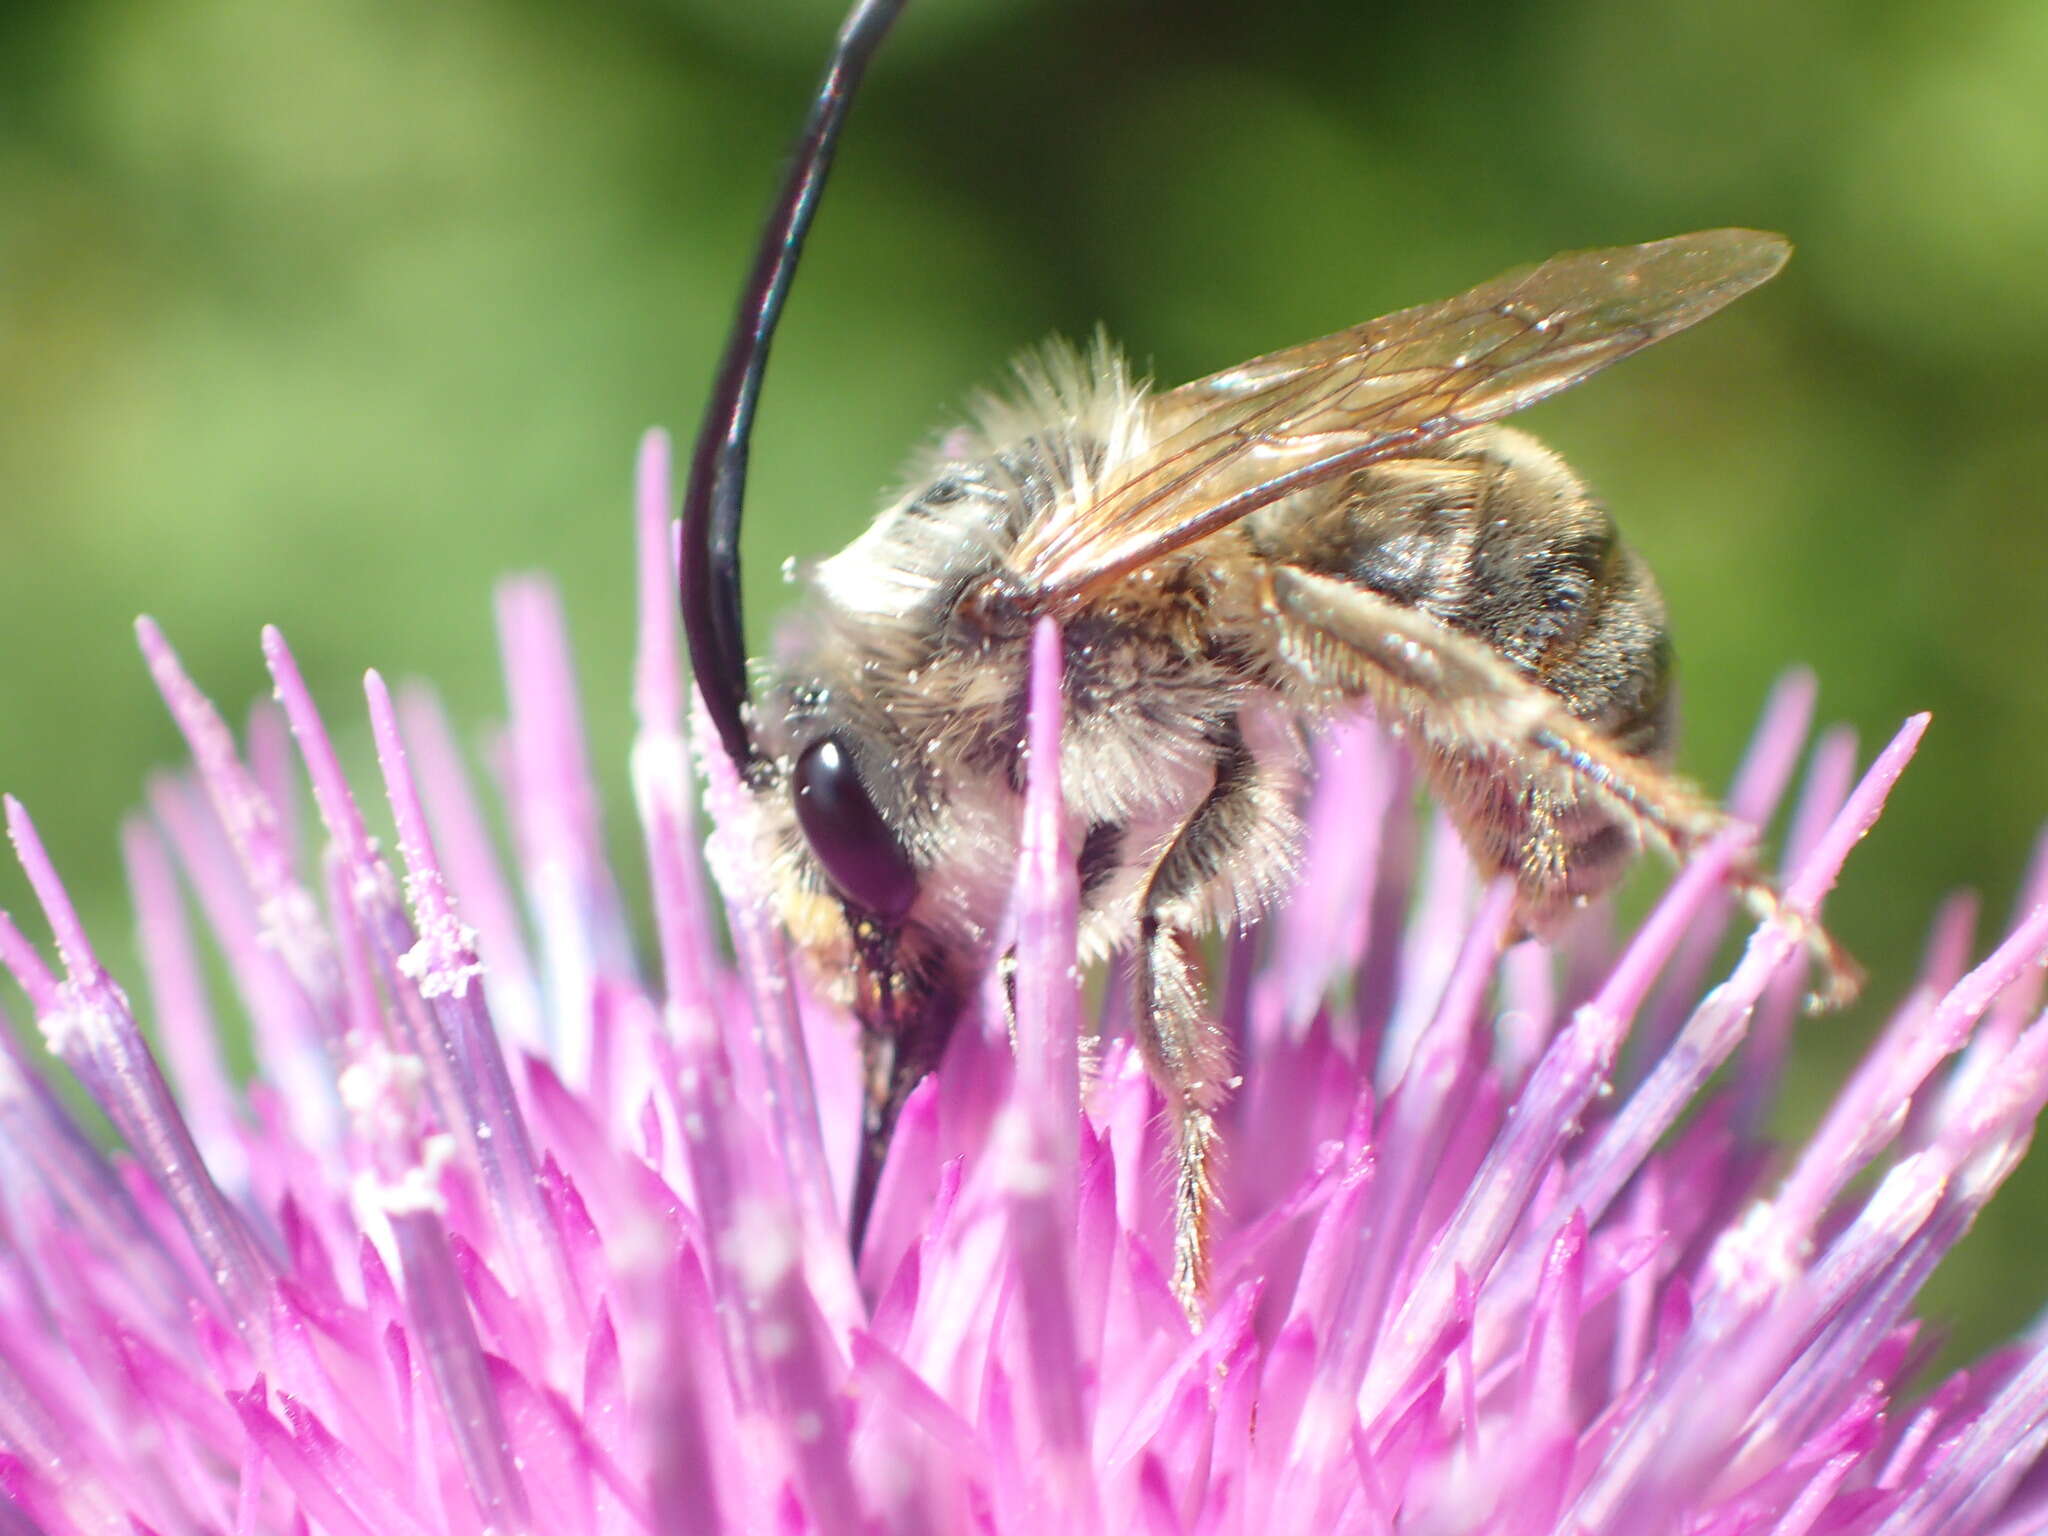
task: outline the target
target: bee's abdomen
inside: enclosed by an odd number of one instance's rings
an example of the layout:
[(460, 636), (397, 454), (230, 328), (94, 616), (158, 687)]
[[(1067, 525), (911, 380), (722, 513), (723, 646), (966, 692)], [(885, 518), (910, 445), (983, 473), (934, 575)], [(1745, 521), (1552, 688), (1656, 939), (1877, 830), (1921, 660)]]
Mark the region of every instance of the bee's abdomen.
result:
[(1608, 739), (1630, 755), (1662, 761), (1674, 744), (1673, 656), (1661, 597), (1645, 565), (1631, 550), (1617, 544), (1613, 564), (1599, 588), (1585, 599), (1577, 632), (1545, 652), (1535, 668), (1538, 678), (1578, 717), (1597, 726)]
[(1671, 654), (1661, 597), (1644, 563), (1621, 542), (1606, 510), (1558, 457), (1520, 432), (1494, 427), (1464, 434), (1437, 456), (1395, 459), (1362, 471), (1319, 504), (1282, 513), (1291, 525), (1254, 531), (1276, 548), (1284, 544), (1288, 562), (1365, 587), (1483, 641), (1633, 756), (1662, 757), (1671, 743)]
[(1440, 615), (1449, 624), (1483, 638), (1559, 698), (1570, 711), (1631, 755), (1656, 758), (1666, 755), (1675, 733), (1671, 700), (1672, 653), (1662, 597), (1645, 563), (1620, 540), (1610, 514), (1560, 458), (1521, 433), (1498, 429), (1468, 438), (1481, 478), (1473, 509), (1474, 542), (1461, 605)]

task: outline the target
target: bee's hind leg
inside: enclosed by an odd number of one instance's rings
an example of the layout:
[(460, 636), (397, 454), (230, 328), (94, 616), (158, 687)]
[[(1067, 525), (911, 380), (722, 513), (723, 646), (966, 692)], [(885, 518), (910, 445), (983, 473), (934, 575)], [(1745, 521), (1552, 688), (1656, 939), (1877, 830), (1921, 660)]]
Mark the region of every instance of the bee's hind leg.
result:
[[(1264, 602), (1280, 623), (1283, 649), (1306, 676), (1325, 686), (1368, 696), (1397, 716), (1454, 718), (1465, 740), (1542, 760), (1580, 789), (1597, 796), (1669, 849), (1681, 864), (1731, 823), (1725, 811), (1652, 763), (1630, 756), (1570, 715), (1561, 702), (1477, 640), (1373, 592), (1308, 571), (1275, 566)], [(1811, 915), (1789, 911), (1777, 884), (1747, 860), (1731, 876), (1747, 905), (1760, 919), (1786, 923), (1796, 930), (1823, 973), (1812, 1003), (1818, 1008), (1838, 1007), (1855, 997), (1861, 974), (1854, 961)]]
[[(1527, 732), (1527, 745), (1616, 805), (1665, 844), (1679, 863), (1686, 863), (1702, 845), (1732, 824), (1728, 814), (1655, 766), (1623, 755), (1559, 711), (1557, 721), (1536, 726)], [(1845, 1006), (1856, 998), (1864, 976), (1860, 966), (1815, 918), (1788, 907), (1778, 883), (1745, 855), (1729, 876), (1753, 916), (1760, 922), (1785, 924), (1802, 941), (1821, 977), (1807, 1004), (1809, 1012), (1825, 1012)]]

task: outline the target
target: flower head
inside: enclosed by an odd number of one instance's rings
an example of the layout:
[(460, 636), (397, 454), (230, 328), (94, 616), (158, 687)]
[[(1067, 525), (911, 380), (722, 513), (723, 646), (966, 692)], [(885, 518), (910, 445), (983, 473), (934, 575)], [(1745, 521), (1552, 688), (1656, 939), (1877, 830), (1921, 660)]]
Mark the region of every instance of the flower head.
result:
[[(1727, 919), (1732, 836), (1697, 857), (1625, 942), (1584, 921), (1555, 949), (1505, 944), (1507, 894), (1480, 888), (1446, 827), (1417, 832), (1402, 753), (1360, 721), (1326, 741), (1301, 888), (1267, 928), (1230, 946), (1218, 1002), (1241, 1061), (1209, 1318), (1192, 1332), (1161, 1271), (1170, 1243), (1158, 1100), (1116, 1023), (1086, 1003), (1073, 965), (1076, 885), (1058, 786), (1059, 647), (1048, 629), (1035, 652), (1026, 835), (1016, 886), (1014, 1039), (999, 983), (904, 1110), (859, 1269), (848, 1261), (842, 1212), (861, 1099), (851, 1026), (795, 984), (751, 862), (740, 786), (708, 751), (709, 856), (732, 937), (725, 959), (701, 868), (671, 600), (666, 443), (650, 438), (641, 465), (642, 630), (631, 768), (654, 898), (653, 954), (639, 954), (604, 855), (559, 614), (545, 586), (510, 586), (500, 610), (512, 714), (499, 769), (515, 858), (501, 863), (447, 726), (426, 694), (366, 690), (397, 860), (381, 853), (283, 638), (264, 637), (278, 698), (239, 746), (151, 624), (141, 646), (195, 759), (125, 832), (158, 1047), (84, 934), (24, 808), (7, 802), (8, 828), (54, 935), (56, 962), (0, 914), (0, 960), (24, 988), (44, 1043), (112, 1122), (118, 1151), (87, 1134), (21, 1047), (0, 1058), (0, 1531), (328, 1533), (786, 1531), (2021, 1532), (2047, 1523), (2048, 1355), (2039, 1336), (1923, 1390), (1914, 1294), (2019, 1157), (2048, 1089), (2044, 895), (1974, 967), (1967, 907), (1940, 913), (1920, 977), (1809, 1143), (1777, 1159), (1761, 1137), (1803, 985), (1801, 933), (1919, 742), (1914, 719), (1853, 784), (1851, 743), (1822, 737), (1792, 818), (1786, 918), (1757, 930), (1724, 980), (1702, 992)], [(1814, 690), (1796, 677), (1774, 695), (1731, 805), (1767, 821), (1801, 756)], [(287, 727), (318, 807), (318, 846), (294, 823)], [(236, 995), (215, 1000), (186, 913), (189, 892)], [(256, 1078), (235, 1083), (218, 1044), (231, 1019), (253, 1039)]]

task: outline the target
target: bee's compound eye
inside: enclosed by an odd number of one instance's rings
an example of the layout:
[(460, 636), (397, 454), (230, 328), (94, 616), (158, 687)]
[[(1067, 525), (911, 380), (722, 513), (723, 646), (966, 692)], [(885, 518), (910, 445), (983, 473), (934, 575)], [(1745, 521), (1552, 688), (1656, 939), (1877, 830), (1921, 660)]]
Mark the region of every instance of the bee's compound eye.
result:
[(795, 810), (801, 829), (829, 879), (847, 903), (888, 922), (902, 917), (917, 896), (917, 874), (904, 848), (871, 799), (850, 756), (836, 737), (827, 735), (807, 746), (797, 758), (792, 777)]

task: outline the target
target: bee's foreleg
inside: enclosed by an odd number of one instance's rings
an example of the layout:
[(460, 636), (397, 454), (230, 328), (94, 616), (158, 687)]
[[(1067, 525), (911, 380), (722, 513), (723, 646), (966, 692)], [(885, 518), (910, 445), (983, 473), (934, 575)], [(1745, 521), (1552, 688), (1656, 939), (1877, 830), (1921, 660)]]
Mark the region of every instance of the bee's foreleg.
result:
[(904, 1100), (915, 1083), (897, 1071), (897, 1042), (892, 1036), (864, 1026), (860, 1039), (864, 1086), (863, 1111), (848, 1218), (848, 1237), (851, 1254), (857, 1266), (861, 1257), (884, 1162)]
[(939, 1064), (960, 1012), (960, 1000), (949, 987), (915, 979), (893, 968), (888, 957), (868, 962), (863, 995), (856, 1008), (860, 1018), (864, 1105), (848, 1219), (849, 1244), (856, 1265), (861, 1257), (885, 1160), (902, 1110), (914, 1087)]

